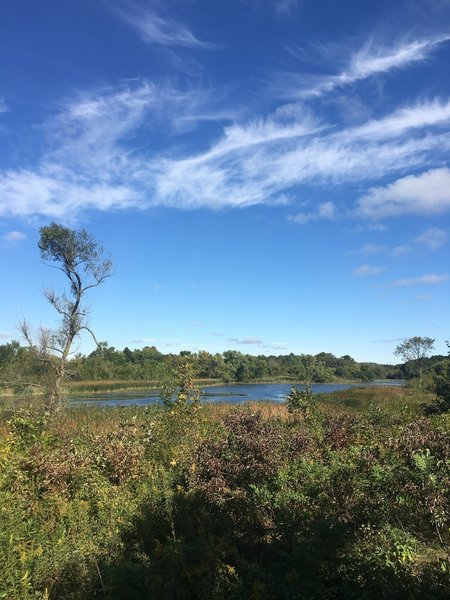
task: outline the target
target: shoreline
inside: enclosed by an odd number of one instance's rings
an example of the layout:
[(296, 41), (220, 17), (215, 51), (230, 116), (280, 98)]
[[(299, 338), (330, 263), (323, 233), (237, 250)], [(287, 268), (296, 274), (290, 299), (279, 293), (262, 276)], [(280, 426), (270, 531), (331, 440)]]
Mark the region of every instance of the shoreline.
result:
[[(151, 392), (157, 393), (159, 389), (155, 380), (147, 381), (140, 381), (112, 380), (104, 382), (100, 380), (98, 381), (74, 382), (68, 384), (64, 389), (65, 395), (75, 396), (94, 395), (98, 395), (112, 393), (135, 392), (140, 391), (144, 393)], [(225, 386), (256, 385), (285, 385), (300, 386), (305, 384), (295, 379), (281, 378), (269, 379), (266, 378), (254, 380), (238, 382), (228, 382), (216, 380), (199, 379), (195, 381), (195, 385), (199, 387), (211, 388)], [(382, 385), (397, 385), (393, 382), (403, 381), (407, 380), (399, 380), (379, 379), (366, 381), (343, 379), (324, 382), (313, 382), (312, 385), (356, 385), (360, 384), (364, 386), (378, 383)], [(22, 394), (15, 394), (13, 390), (5, 387), (5, 392), (0, 392), (0, 398), (12, 398), (20, 396)], [(40, 391), (30, 390), (25, 396), (39, 397), (43, 395)]]

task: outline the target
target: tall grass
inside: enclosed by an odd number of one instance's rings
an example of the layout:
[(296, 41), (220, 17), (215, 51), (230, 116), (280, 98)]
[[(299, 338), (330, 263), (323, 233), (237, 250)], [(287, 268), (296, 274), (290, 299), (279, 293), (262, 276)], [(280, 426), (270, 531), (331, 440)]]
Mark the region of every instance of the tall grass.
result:
[[(146, 381), (140, 380), (86, 380), (78, 382), (68, 382), (66, 385), (66, 393), (70, 395), (83, 394), (87, 393), (94, 394), (113, 392), (139, 390), (157, 392), (159, 384), (158, 380), (150, 380)], [(212, 385), (220, 383), (220, 380), (214, 379), (200, 379), (195, 381), (199, 386), (206, 385)]]

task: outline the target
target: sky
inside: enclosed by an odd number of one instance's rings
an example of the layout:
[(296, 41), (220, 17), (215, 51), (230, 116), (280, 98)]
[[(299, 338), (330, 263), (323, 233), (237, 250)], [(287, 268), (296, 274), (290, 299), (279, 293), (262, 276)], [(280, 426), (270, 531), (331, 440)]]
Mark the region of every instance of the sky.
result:
[[(446, 354), (445, 342), (450, 336), (450, 0), (444, 0), (165, 0), (16, 0), (0, 7), (0, 344), (20, 338), (16, 324), (25, 317), (33, 326), (55, 326), (55, 316), (41, 292), (49, 285), (63, 291), (64, 277), (41, 261), (37, 245), (40, 227), (56, 222), (74, 229), (86, 227), (113, 257), (114, 275), (89, 294), (90, 324), (98, 338), (119, 349), (155, 345), (161, 352), (237, 350), (257, 355), (330, 352), (364, 361), (395, 363), (394, 349), (403, 339), (417, 335), (435, 338), (435, 352)], [(91, 339), (81, 338), (76, 349), (87, 354), (95, 348)]]

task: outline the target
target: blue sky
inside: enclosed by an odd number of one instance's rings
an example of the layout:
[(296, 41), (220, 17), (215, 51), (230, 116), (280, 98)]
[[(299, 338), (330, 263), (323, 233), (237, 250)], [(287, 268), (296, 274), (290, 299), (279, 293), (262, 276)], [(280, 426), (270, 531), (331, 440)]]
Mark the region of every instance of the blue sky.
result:
[[(98, 337), (119, 348), (155, 345), (163, 352), (204, 349), (213, 352), (232, 348), (255, 354), (316, 353), (352, 354), (356, 359), (395, 362), (393, 351), (400, 340), (417, 334), (436, 338), (436, 352), (445, 353), (445, 340), (450, 337), (450, 1), (444, 0), (373, 2), (322, 0), (75, 0), (17, 0), (0, 8), (0, 276), (3, 283), (0, 304), (0, 344), (18, 337), (16, 323), (25, 316), (32, 324), (52, 326), (54, 317), (40, 291), (47, 285), (63, 286), (57, 272), (40, 263), (37, 245), (39, 227), (55, 220), (71, 227), (87, 227), (112, 254), (116, 274), (90, 296), (91, 324)], [(80, 340), (80, 351), (93, 350), (91, 340)]]

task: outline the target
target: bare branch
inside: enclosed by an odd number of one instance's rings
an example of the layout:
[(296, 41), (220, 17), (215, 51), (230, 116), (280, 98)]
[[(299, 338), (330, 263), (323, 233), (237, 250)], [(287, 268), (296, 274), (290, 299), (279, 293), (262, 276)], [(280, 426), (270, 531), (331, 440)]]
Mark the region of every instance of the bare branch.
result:
[(59, 353), (59, 354), (63, 354), (64, 351), (60, 348), (55, 347), (51, 346), (48, 346), (47, 349), (48, 350)]
[(79, 330), (83, 329), (89, 332), (91, 335), (96, 345), (99, 346), (99, 343), (95, 335), (92, 330), (88, 327), (87, 326), (83, 326), (79, 328), (81, 329)]
[(25, 318), (22, 322), (20, 322), (18, 327), (21, 332), (23, 337), (27, 343), (33, 354), (38, 360), (45, 363), (54, 368), (54, 364), (51, 358), (42, 351), (41, 347), (38, 348), (33, 341), (31, 330)]
[(58, 296), (53, 288), (48, 288), (43, 290), (43, 294), (58, 313), (64, 316), (71, 316), (67, 309), (67, 305), (70, 304), (64, 293), (60, 296)]

